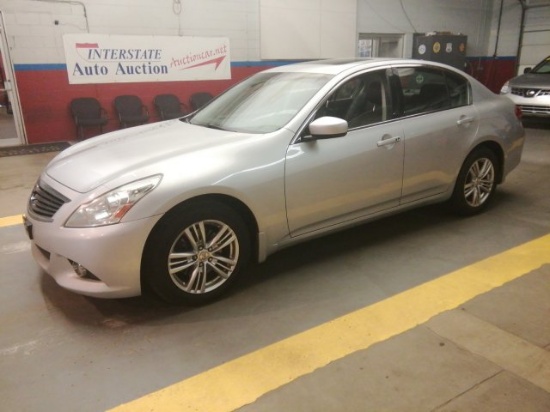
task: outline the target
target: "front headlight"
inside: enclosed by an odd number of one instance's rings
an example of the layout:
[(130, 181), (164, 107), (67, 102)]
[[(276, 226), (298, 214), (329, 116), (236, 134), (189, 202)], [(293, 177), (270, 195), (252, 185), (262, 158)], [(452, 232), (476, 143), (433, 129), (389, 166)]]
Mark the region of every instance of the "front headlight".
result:
[(510, 88), (509, 81), (507, 81), (502, 87), (500, 91), (500, 94), (506, 94), (510, 93)]
[(90, 202), (82, 205), (70, 216), (64, 227), (93, 227), (113, 224), (118, 223), (129, 210), (142, 198), (156, 187), (159, 183), (162, 177), (161, 175), (156, 175), (130, 183), (115, 189), (98, 197)]

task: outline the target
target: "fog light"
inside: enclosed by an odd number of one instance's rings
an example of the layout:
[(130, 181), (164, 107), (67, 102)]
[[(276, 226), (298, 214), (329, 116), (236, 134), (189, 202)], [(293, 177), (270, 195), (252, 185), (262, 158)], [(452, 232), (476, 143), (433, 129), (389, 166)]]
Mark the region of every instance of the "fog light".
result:
[(83, 266), (82, 265), (75, 262), (72, 262), (73, 269), (74, 269), (76, 273), (79, 277), (84, 278), (87, 276), (87, 269)]
[(71, 265), (72, 265), (73, 269), (78, 276), (83, 279), (94, 280), (99, 281), (99, 278), (98, 278), (92, 273), (88, 270), (82, 265), (76, 262), (72, 261), (70, 261)]

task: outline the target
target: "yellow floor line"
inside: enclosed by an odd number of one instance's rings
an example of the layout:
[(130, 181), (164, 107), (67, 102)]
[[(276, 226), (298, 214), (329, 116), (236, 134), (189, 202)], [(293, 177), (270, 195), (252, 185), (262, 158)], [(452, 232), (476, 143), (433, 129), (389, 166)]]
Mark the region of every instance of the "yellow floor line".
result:
[(278, 342), (128, 403), (114, 408), (112, 412), (167, 411), (231, 411), (253, 402), (263, 395), (348, 355), (399, 334), (425, 322), (439, 313), (455, 308), (467, 301), (532, 271), (550, 262), (550, 234), (471, 265), (372, 305)]
[(22, 215), (14, 215), (16, 216), (12, 216), (4, 217), (0, 218), (0, 227), (4, 227), (18, 225), (22, 225), (23, 221), (22, 219)]

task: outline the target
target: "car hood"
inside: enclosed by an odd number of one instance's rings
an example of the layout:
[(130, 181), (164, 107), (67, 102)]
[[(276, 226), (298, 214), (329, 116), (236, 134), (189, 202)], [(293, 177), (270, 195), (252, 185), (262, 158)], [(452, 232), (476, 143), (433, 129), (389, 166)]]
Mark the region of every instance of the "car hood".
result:
[(510, 82), (511, 87), (517, 87), (550, 88), (550, 74), (543, 74), (527, 73), (514, 78)]
[(217, 130), (192, 125), (179, 120), (171, 120), (122, 130), (87, 140), (77, 144), (65, 150), (52, 160), (46, 169), (47, 175), (63, 185), (78, 192), (85, 193), (98, 187), (120, 176), (128, 175), (129, 179), (138, 179), (145, 176), (138, 175), (132, 176), (138, 169), (147, 167), (171, 158), (192, 152), (199, 151), (251, 137), (247, 134)]

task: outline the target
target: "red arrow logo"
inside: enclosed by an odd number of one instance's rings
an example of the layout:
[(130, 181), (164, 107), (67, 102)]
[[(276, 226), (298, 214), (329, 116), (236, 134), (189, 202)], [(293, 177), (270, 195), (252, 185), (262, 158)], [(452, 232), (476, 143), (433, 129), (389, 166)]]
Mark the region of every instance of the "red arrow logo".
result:
[(189, 66), (185, 68), (181, 69), (182, 70), (183, 70), (204, 66), (211, 64), (215, 64), (215, 70), (216, 70), (225, 58), (227, 56), (223, 56), (203, 62), (197, 64), (192, 66)]
[(99, 48), (98, 43), (77, 43), (75, 44), (76, 48)]

